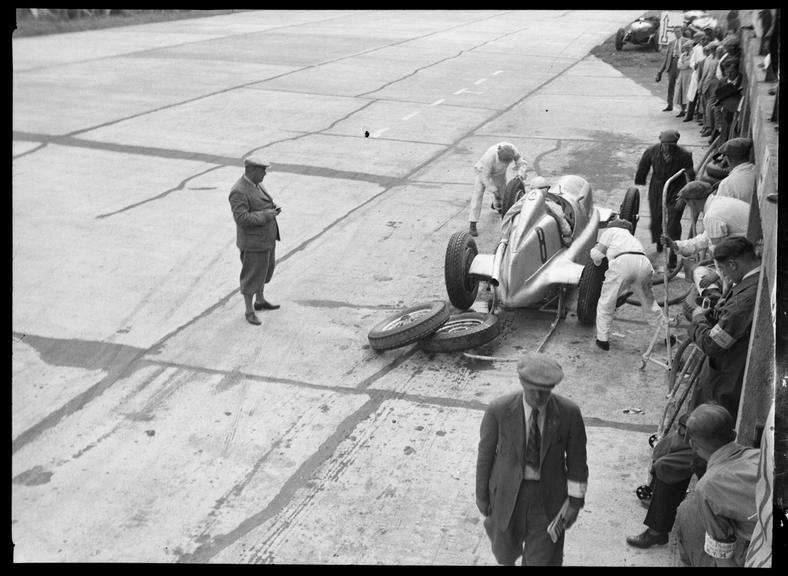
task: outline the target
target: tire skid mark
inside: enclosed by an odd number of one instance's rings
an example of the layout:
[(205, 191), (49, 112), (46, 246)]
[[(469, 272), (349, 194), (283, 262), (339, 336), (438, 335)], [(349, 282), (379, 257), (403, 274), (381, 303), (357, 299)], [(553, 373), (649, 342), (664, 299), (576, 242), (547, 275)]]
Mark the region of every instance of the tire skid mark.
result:
[[(380, 403), (380, 398), (370, 398), (367, 402), (337, 426), (335, 430), (318, 448), (285, 482), (280, 490), (264, 509), (248, 517), (230, 532), (213, 536), (197, 546), (193, 552), (178, 555), (175, 561), (181, 563), (202, 563), (206, 562), (250, 532), (282, 512), (292, 500), (295, 494), (324, 462), (335, 452), (336, 448), (349, 436), (358, 425), (376, 411)], [(264, 462), (261, 458), (260, 465)]]
[(554, 147), (546, 151), (539, 154), (533, 161), (533, 169), (537, 175), (541, 174), (540, 163), (544, 157), (548, 155), (553, 153), (558, 152), (562, 149), (563, 141), (560, 139), (558, 139)]
[[(318, 494), (324, 490), (324, 483), (338, 481), (344, 472), (350, 468), (355, 461), (358, 450), (366, 446), (376, 431), (388, 420), (388, 416), (393, 412), (393, 407), (380, 408), (380, 402), (377, 402), (377, 408), (364, 419), (371, 423), (359, 432), (357, 422), (353, 429), (353, 439), (348, 442), (344, 438), (332, 452), (332, 457), (326, 461), (323, 466), (314, 470), (310, 481), (305, 482), (278, 514), (266, 534), (261, 537), (259, 543), (249, 549), (251, 562), (273, 563), (275, 554), (286, 532), (304, 512), (308, 511)], [(348, 445), (342, 451), (336, 451), (344, 444)], [(314, 473), (320, 471), (320, 476), (316, 478)]]

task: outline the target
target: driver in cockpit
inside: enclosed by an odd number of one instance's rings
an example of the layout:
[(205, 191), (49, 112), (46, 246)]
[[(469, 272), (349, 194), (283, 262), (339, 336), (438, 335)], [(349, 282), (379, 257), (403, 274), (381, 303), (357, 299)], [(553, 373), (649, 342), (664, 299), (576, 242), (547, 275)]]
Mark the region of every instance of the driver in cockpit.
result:
[(569, 246), (572, 241), (572, 230), (567, 220), (563, 209), (559, 203), (551, 198), (553, 195), (549, 192), (550, 186), (546, 179), (540, 176), (533, 178), (530, 184), (530, 190), (540, 190), (545, 198), (545, 205), (547, 209), (554, 217), (558, 222), (562, 238), (562, 242), (564, 246)]

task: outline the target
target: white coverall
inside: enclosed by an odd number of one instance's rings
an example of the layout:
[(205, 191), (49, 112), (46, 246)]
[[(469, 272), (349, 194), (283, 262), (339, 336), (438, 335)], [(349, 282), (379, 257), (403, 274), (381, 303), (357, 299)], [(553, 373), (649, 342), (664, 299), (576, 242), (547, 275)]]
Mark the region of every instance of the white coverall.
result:
[[(645, 250), (641, 243), (626, 229), (618, 227), (605, 228), (600, 235), (596, 246), (592, 249), (590, 254), (593, 261), (598, 267), (606, 254), (609, 262), (597, 307), (596, 322), (597, 339), (601, 341), (609, 341), (609, 335), (618, 296), (631, 286), (641, 299), (641, 310), (648, 323), (656, 327), (664, 316), (653, 295), (652, 286), (653, 268), (649, 259), (645, 255)], [(640, 254), (625, 254), (625, 252), (637, 252)]]
[[(711, 195), (707, 197), (703, 210), (703, 232), (695, 237), (685, 240), (676, 241), (678, 253), (684, 256), (691, 256), (707, 248), (713, 254), (714, 246), (726, 237), (739, 236), (746, 236), (749, 219), (750, 204), (736, 198)], [(717, 281), (704, 288), (700, 286), (701, 279), (710, 272), (714, 271), (714, 265), (708, 266), (698, 265), (692, 271), (693, 279), (699, 295), (704, 296), (709, 289), (716, 289), (723, 292), (726, 287)]]
[[(514, 162), (517, 175), (524, 181), (527, 164), (515, 147), (511, 143), (501, 142), (492, 146), (483, 154), (481, 158), (474, 166), (476, 173), (476, 178), (470, 204), (469, 222), (478, 222), (480, 218), (483, 196), (485, 191), (492, 193), (496, 204), (500, 205), (506, 186), (506, 173), (508, 165)], [(498, 159), (498, 152), (500, 148), (510, 155), (513, 159), (504, 163)]]

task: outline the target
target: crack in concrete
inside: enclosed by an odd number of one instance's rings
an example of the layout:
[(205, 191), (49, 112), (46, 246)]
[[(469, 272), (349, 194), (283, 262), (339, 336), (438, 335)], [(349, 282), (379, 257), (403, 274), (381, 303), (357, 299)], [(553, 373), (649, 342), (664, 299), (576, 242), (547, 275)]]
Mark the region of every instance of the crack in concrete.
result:
[(421, 71), (459, 57), (466, 53), (480, 48), (490, 43), (501, 39), (507, 36), (518, 33), (529, 28), (526, 26), (490, 39), (470, 48), (461, 50), (456, 54), (452, 56), (448, 56), (444, 58), (415, 69), (411, 72), (397, 79), (382, 84), (379, 88), (355, 95), (361, 97), (383, 90), (392, 85), (414, 76)]

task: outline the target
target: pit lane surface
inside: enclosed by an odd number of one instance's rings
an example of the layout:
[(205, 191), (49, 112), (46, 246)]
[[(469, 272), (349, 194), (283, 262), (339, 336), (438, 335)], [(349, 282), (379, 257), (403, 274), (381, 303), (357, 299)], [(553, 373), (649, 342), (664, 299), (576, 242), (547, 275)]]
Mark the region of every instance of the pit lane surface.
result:
[[(532, 170), (549, 177), (573, 172), (590, 179), (597, 204), (617, 209), (644, 148), (674, 122), (659, 111), (664, 101), (588, 53), (640, 11), (251, 11), (210, 18), (13, 40), (13, 120), (12, 535), (18, 562), (136, 562), (494, 564), (474, 500), (476, 443), (483, 409), (493, 397), (518, 389), (513, 363), (469, 360), (460, 354), (427, 355), (412, 347), (376, 354), (367, 344), (368, 329), (396, 309), (445, 297), (443, 253), (450, 234), (465, 228), (475, 161), (490, 144), (508, 139), (523, 152)], [(557, 392), (580, 403), (588, 428), (590, 478), (586, 507), (566, 540), (566, 565), (670, 565), (674, 547), (640, 551), (627, 547), (623, 538), (644, 528), (634, 489), (646, 479), (648, 443), (664, 404), (664, 371), (655, 365), (637, 370), (651, 334), (634, 307), (619, 310), (614, 347), (607, 355), (593, 345), (593, 328), (579, 326), (571, 312), (544, 350), (562, 363), (566, 377)], [(263, 326), (247, 325), (237, 287), (240, 268), (227, 193), (242, 171), (240, 158), (254, 152), (274, 163), (264, 183), (282, 208), (276, 273), (265, 294), (282, 309), (258, 314)], [(502, 311), (503, 333), (485, 352), (510, 359), (537, 346), (553, 318), (542, 311)], [(499, 218), (487, 208), (480, 223), (480, 249), (493, 251)], [(648, 248), (648, 204), (643, 196), (638, 234)], [(701, 158), (701, 141), (689, 133), (681, 141)]]

